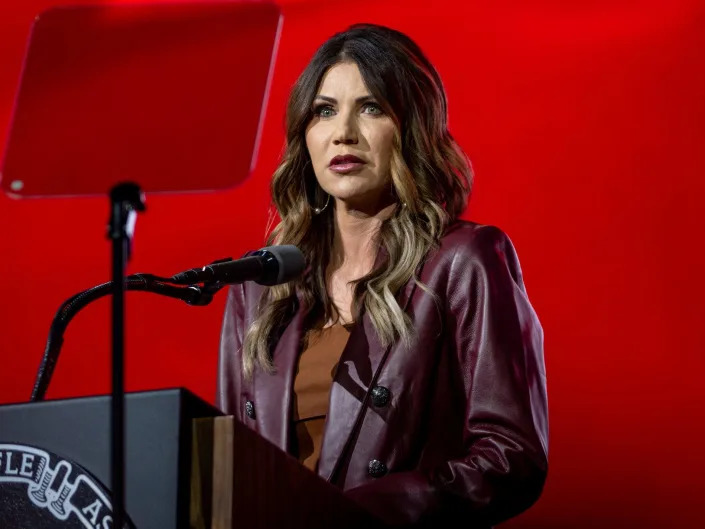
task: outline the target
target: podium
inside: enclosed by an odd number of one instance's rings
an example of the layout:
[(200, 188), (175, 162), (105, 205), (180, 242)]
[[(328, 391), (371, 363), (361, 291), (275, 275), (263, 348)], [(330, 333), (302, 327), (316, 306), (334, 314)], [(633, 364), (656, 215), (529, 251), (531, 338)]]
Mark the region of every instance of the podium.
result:
[[(125, 431), (126, 523), (137, 529), (335, 528), (381, 527), (379, 522), (334, 487), (232, 417), (222, 413), (184, 388), (166, 390), (126, 393)], [(0, 526), (4, 529), (112, 528), (110, 497), (110, 396), (97, 396), (0, 406)]]

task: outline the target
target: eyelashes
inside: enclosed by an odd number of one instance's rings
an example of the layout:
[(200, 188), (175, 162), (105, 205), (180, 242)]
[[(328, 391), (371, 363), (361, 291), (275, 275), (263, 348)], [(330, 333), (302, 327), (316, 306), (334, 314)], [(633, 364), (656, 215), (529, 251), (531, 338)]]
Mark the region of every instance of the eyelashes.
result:
[(374, 102), (368, 102), (363, 105), (363, 109), (368, 109), (372, 111), (373, 112), (367, 112), (368, 114), (375, 115), (380, 115), (384, 114), (384, 113), (380, 105)]
[(324, 117), (330, 117), (335, 114), (332, 105), (326, 104), (319, 104), (314, 106), (313, 111), (313, 116)]
[[(326, 103), (315, 104), (312, 110), (312, 114), (315, 116), (325, 118), (334, 116), (337, 113), (333, 105)], [(384, 112), (378, 103), (372, 101), (368, 101), (360, 104), (360, 109), (361, 113), (373, 116), (383, 115)]]

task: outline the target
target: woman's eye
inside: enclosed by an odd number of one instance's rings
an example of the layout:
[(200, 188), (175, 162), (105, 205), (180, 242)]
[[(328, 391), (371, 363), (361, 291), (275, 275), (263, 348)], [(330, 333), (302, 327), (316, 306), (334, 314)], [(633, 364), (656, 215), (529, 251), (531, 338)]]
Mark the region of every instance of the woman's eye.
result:
[(334, 115), (334, 111), (332, 107), (328, 105), (321, 105), (314, 108), (314, 115), (322, 117), (329, 117), (333, 115)]
[(364, 113), (370, 114), (373, 115), (379, 115), (383, 114), (383, 112), (381, 108), (378, 104), (374, 103), (366, 103), (363, 108)]

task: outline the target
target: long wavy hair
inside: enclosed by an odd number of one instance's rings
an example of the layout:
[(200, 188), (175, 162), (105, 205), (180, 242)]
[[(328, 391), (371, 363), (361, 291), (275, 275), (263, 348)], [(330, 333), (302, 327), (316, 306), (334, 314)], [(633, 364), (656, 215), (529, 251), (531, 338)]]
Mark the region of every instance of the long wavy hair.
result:
[(268, 239), (268, 244), (292, 244), (298, 246), (308, 260), (308, 272), (300, 280), (267, 288), (262, 297), (255, 320), (247, 331), (243, 346), (243, 370), (249, 377), (257, 366), (272, 371), (272, 348), (283, 326), (302, 303), (306, 310), (307, 328), (320, 328), (335, 315), (335, 309), (327, 291), (326, 270), (331, 257), (334, 229), (334, 207), (325, 208), (318, 216), (313, 213), (312, 204), (322, 206), (326, 195), (317, 183), (305, 141), (305, 130), (313, 116), (313, 102), (324, 74), (337, 63), (350, 62), (357, 64), (367, 88), (395, 124), (394, 150), (390, 165), (392, 190), (399, 203), (392, 216), (382, 222), (376, 241), (385, 258), (367, 275), (355, 282), (353, 312), (357, 320), (364, 310), (369, 316), (382, 344), (386, 346), (397, 339), (408, 345), (414, 339), (410, 321), (395, 298), (400, 288), (410, 280), (417, 280), (416, 273), (429, 251), (436, 247), (446, 227), (464, 211), (471, 191), (473, 174), (469, 160), (448, 131), (446, 95), (439, 74), (417, 45), (401, 32), (380, 25), (357, 24), (333, 36), (320, 47), (293, 87), (287, 108), (285, 153), (271, 180), (271, 195), (280, 220)]

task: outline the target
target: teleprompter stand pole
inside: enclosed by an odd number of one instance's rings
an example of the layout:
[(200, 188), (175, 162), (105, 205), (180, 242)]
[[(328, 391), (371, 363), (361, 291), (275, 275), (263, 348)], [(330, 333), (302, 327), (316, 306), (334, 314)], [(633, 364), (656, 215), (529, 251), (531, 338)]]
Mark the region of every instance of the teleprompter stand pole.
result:
[(144, 197), (139, 187), (133, 183), (123, 183), (115, 186), (110, 192), (111, 212), (108, 229), (108, 236), (112, 241), (112, 273), (113, 285), (112, 308), (112, 378), (111, 423), (112, 442), (111, 447), (111, 477), (113, 524), (114, 529), (123, 529), (125, 517), (125, 475), (124, 462), (125, 458), (124, 433), (124, 321), (125, 268), (130, 256), (131, 243), (137, 212), (145, 210)]

